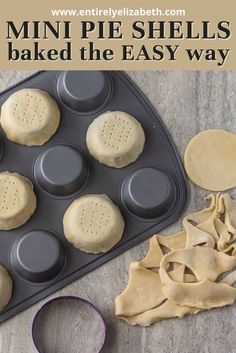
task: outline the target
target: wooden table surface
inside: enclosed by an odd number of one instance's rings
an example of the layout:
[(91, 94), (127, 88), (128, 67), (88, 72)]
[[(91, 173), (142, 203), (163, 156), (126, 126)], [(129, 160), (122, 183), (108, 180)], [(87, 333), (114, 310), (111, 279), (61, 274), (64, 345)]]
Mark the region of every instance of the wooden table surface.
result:
[[(98, 305), (103, 313), (108, 325), (108, 335), (104, 353), (236, 353), (236, 305), (220, 309), (216, 309), (180, 319), (173, 319), (160, 322), (148, 328), (132, 327), (114, 316), (114, 297), (123, 290), (127, 283), (129, 266), (130, 262), (142, 258), (147, 251), (147, 241), (118, 257), (77, 281), (28, 309), (15, 317), (0, 325), (0, 353), (32, 353), (36, 351), (33, 345), (31, 337), (31, 323), (36, 312), (44, 302), (51, 298), (61, 295), (76, 295), (87, 299)], [(236, 72), (223, 72), (219, 73), (207, 72), (129, 72), (130, 76), (139, 86), (150, 100), (162, 118), (171, 133), (181, 155), (183, 154), (186, 144), (193, 135), (205, 129), (214, 128), (224, 128), (236, 132)], [(191, 184), (191, 199), (187, 212), (203, 207), (206, 192)], [(0, 90), (31, 74), (28, 72), (12, 72), (0, 72)], [(45, 339), (61, 340), (56, 325), (51, 327), (50, 334), (45, 335)], [(162, 232), (164, 234), (170, 234), (180, 229), (181, 225), (180, 221)], [(85, 353), (68, 343), (65, 353)], [(53, 350), (49, 353), (61, 353)], [(236, 197), (234, 190), (231, 194)], [(47, 342), (43, 342), (46, 347)]]

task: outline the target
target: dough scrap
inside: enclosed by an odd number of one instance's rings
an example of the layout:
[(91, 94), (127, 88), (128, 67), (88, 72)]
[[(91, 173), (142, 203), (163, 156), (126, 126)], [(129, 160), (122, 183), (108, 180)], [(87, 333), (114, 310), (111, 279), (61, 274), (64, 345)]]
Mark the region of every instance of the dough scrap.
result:
[(166, 300), (163, 304), (158, 307), (155, 308), (136, 315), (130, 316), (117, 316), (121, 319), (122, 319), (131, 325), (148, 326), (159, 321), (166, 319), (170, 319), (176, 317), (182, 318), (184, 316), (188, 314), (194, 314), (199, 313), (200, 309), (182, 306), (175, 304), (168, 300)]
[(216, 283), (209, 280), (205, 280), (195, 283), (174, 283), (168, 286), (163, 286), (163, 291), (168, 299), (172, 302), (179, 305), (183, 306), (187, 306), (195, 308), (208, 310), (209, 309), (228, 305), (232, 305), (236, 299), (236, 289), (225, 283)]
[(91, 155), (101, 163), (111, 167), (120, 168), (124, 167), (135, 161), (143, 151), (145, 141), (145, 137), (143, 129), (140, 123), (132, 116), (124, 112), (118, 111), (113, 111), (104, 113), (97, 117), (90, 125), (87, 131), (86, 140), (88, 149)]
[(56, 102), (47, 92), (37, 89), (22, 89), (12, 94), (3, 104), (1, 110), (1, 120), (0, 118), (1, 125), (8, 139), (19, 144), (30, 146), (34, 146), (41, 145), (48, 141), (55, 133), (60, 123), (60, 111)]
[[(224, 283), (219, 284), (214, 282), (220, 274), (233, 269), (236, 265), (236, 258), (217, 251), (208, 247), (199, 247), (180, 249), (171, 252), (164, 256), (161, 262), (161, 267), (159, 272), (161, 281), (163, 286), (162, 289), (168, 299), (177, 304), (203, 309), (207, 309), (232, 304), (236, 298), (236, 289)], [(183, 264), (193, 272), (199, 282), (195, 283), (183, 283), (177, 282), (170, 278), (170, 277), (166, 270), (169, 262), (175, 262)]]
[(236, 187), (236, 156), (235, 152), (236, 148), (236, 136), (234, 133), (223, 130), (206, 130), (193, 137), (186, 148), (184, 159), (185, 168), (188, 175), (192, 182), (204, 189), (212, 191), (224, 191)]
[(220, 252), (208, 247), (203, 247), (198, 246), (189, 248), (178, 249), (167, 254), (163, 257), (160, 266), (160, 270), (159, 272), (164, 286), (171, 284), (167, 271), (168, 265), (171, 262), (176, 262), (184, 265), (190, 269), (199, 281), (204, 279), (208, 279), (212, 281), (215, 281), (219, 275), (225, 272), (233, 269), (236, 265), (236, 257), (232, 257), (224, 253)]
[[(126, 288), (120, 295), (116, 297), (115, 301), (116, 315), (119, 317), (131, 317), (151, 310), (159, 305), (162, 306), (166, 301), (166, 297), (162, 289), (162, 284), (160, 278), (159, 273), (153, 272), (143, 267), (140, 262), (132, 262), (130, 266), (129, 280), (128, 284)], [(184, 274), (184, 266), (179, 266), (178, 268), (173, 270), (169, 274), (173, 280), (179, 281), (183, 281), (187, 279), (193, 281), (193, 275)], [(154, 295), (147, 297), (147, 292)], [(134, 301), (133, 294), (135, 292), (135, 299)]]
[(7, 172), (2, 172), (0, 175), (0, 230), (8, 230), (16, 228), (26, 223), (33, 214), (36, 208), (36, 204), (37, 204), (32, 182), (27, 178), (17, 173)]
[[(161, 290), (161, 284), (159, 274), (148, 270), (140, 265), (139, 262), (133, 262), (130, 266), (129, 282), (127, 287), (121, 295), (116, 298), (116, 315), (121, 315), (124, 313), (129, 316), (149, 310), (161, 304), (165, 300), (165, 296)], [(149, 292), (153, 291), (153, 295), (147, 298), (146, 294), (147, 290)], [(135, 302), (133, 299), (132, 293), (136, 293), (135, 296)]]
[[(131, 325), (148, 326), (157, 321), (174, 317), (182, 317), (188, 314), (195, 314), (201, 311), (233, 304), (236, 299), (236, 288), (232, 287), (236, 280), (236, 270), (232, 270), (236, 267), (236, 220), (236, 202), (227, 194), (208, 195), (209, 206), (199, 211), (194, 212), (186, 216), (183, 220), (183, 231), (170, 236), (154, 235), (149, 242), (149, 250), (143, 260), (131, 264), (129, 283), (124, 292), (117, 296), (115, 301), (116, 315)], [(221, 275), (225, 276), (220, 279)]]
[(2, 311), (6, 306), (9, 302), (11, 298), (12, 294), (12, 289), (13, 285), (12, 280), (7, 270), (1, 265), (0, 266), (0, 311)]
[(107, 195), (91, 194), (80, 197), (77, 199), (69, 206), (64, 215), (63, 221), (64, 233), (68, 241), (72, 243), (76, 247), (83, 251), (96, 254), (100, 253), (104, 253), (108, 251), (121, 239), (124, 228), (124, 221), (119, 209), (110, 199)]

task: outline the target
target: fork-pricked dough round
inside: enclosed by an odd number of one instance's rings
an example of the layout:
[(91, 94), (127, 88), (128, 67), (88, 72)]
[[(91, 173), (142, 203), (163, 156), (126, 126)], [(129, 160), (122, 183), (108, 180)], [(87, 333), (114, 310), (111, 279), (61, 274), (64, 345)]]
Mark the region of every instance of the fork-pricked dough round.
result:
[(12, 294), (12, 286), (13, 288), (12, 280), (8, 272), (4, 267), (0, 265), (0, 311), (2, 311), (6, 306), (9, 302), (11, 298)]
[(8, 139), (12, 141), (23, 145), (32, 146), (41, 145), (48, 141), (58, 128), (60, 120), (60, 112), (56, 102), (47, 92), (37, 89), (22, 89), (9, 96), (2, 106), (1, 113), (1, 125)]
[(143, 150), (145, 141), (145, 135), (141, 124), (132, 116), (124, 112), (118, 111), (113, 111), (104, 113), (97, 117), (90, 125), (87, 132), (86, 141), (90, 154), (100, 162), (111, 167), (120, 168), (124, 167), (135, 161), (139, 156)]
[(184, 157), (184, 162), (186, 171), (190, 179), (197, 185), (207, 190), (214, 191), (222, 191), (230, 189), (236, 186), (236, 134), (223, 130), (215, 130), (207, 130), (200, 133), (191, 139), (186, 149)]
[(36, 208), (36, 198), (31, 181), (27, 178), (17, 173), (7, 172), (2, 172), (0, 175), (0, 230), (8, 230), (16, 228), (24, 224), (31, 216), (34, 212)]
[(124, 223), (123, 218), (117, 206), (115, 206), (108, 196), (101, 194), (90, 194), (76, 199), (69, 207), (66, 211), (63, 219), (64, 233), (68, 241), (81, 250), (91, 254), (104, 253), (108, 251), (121, 239), (124, 228)]

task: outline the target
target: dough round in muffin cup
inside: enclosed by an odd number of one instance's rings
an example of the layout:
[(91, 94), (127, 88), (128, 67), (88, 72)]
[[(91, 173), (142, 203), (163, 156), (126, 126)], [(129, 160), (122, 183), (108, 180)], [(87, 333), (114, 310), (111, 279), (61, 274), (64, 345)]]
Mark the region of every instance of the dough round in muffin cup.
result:
[(90, 125), (87, 131), (86, 140), (88, 149), (91, 155), (100, 162), (110, 167), (121, 168), (130, 164), (136, 160), (143, 151), (145, 140), (145, 135), (141, 124), (132, 116), (124, 112), (118, 111), (113, 111), (104, 113), (97, 117)]
[(77, 199), (70, 205), (66, 211), (63, 219), (64, 233), (68, 241), (72, 243), (77, 248), (85, 252), (97, 254), (100, 253), (104, 253), (108, 251), (121, 239), (124, 228), (124, 221), (119, 209), (111, 200), (108, 196), (101, 194), (89, 194), (81, 197)]
[(1, 111), (1, 125), (8, 139), (19, 144), (30, 146), (42, 145), (48, 141), (57, 131), (60, 121), (60, 111), (56, 102), (47, 92), (37, 89), (22, 89), (9, 96), (2, 106)]
[(2, 172), (0, 175), (0, 230), (8, 230), (16, 228), (26, 223), (33, 214), (36, 208), (36, 197), (33, 189), (33, 185), (31, 181), (27, 178), (17, 173), (7, 172)]
[(12, 291), (13, 285), (12, 280), (7, 270), (1, 265), (0, 266), (0, 311), (1, 311), (6, 307), (10, 300), (12, 296)]

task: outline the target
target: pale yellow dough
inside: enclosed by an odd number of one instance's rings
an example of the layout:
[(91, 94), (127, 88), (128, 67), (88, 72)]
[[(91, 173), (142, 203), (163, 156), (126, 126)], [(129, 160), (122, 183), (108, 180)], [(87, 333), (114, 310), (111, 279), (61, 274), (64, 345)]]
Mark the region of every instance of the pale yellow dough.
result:
[(184, 157), (184, 162), (186, 171), (190, 179), (197, 185), (207, 190), (214, 191), (224, 191), (232, 188), (236, 186), (236, 136), (234, 133), (223, 130), (206, 130), (193, 137), (187, 146)]
[(135, 161), (139, 156), (143, 150), (145, 141), (145, 137), (143, 129), (140, 123), (132, 116), (124, 112), (118, 111), (113, 111), (104, 113), (95, 119), (90, 125), (87, 132), (86, 141), (90, 154), (100, 162), (111, 167), (120, 168), (124, 167)]
[(108, 251), (121, 239), (124, 228), (124, 223), (123, 218), (117, 206), (115, 206), (108, 196), (101, 194), (91, 194), (79, 198), (72, 203), (66, 211), (63, 219), (64, 233), (68, 241), (81, 250), (90, 253), (104, 253)]
[[(188, 314), (195, 314), (201, 311), (233, 304), (236, 299), (236, 288), (232, 287), (236, 279), (236, 270), (232, 270), (236, 267), (236, 201), (231, 199), (229, 194), (207, 196), (210, 203), (208, 207), (188, 215), (183, 220), (183, 231), (169, 236), (154, 235), (150, 240), (149, 250), (144, 259), (139, 262), (131, 263), (128, 284), (125, 290), (116, 297), (115, 304), (116, 315), (131, 325), (147, 326), (158, 321), (174, 317), (182, 317)], [(220, 274), (224, 278), (219, 278)]]
[(0, 230), (8, 230), (16, 228), (24, 224), (31, 217), (34, 212), (36, 208), (36, 197), (33, 189), (33, 185), (29, 179), (17, 173), (6, 172), (2, 172), (0, 175)]
[(12, 280), (9, 274), (6, 269), (2, 266), (0, 264), (0, 311), (2, 311), (6, 306), (9, 302), (11, 298), (12, 294), (12, 286), (13, 288)]
[(1, 111), (1, 125), (8, 139), (12, 141), (23, 145), (32, 146), (41, 145), (48, 141), (55, 133), (60, 123), (60, 112), (56, 102), (47, 92), (37, 89), (22, 89), (9, 96), (2, 106)]
[[(164, 256), (161, 262), (160, 271), (159, 271), (162, 284), (162, 291), (171, 302), (184, 306), (187, 306), (200, 309), (208, 309), (233, 304), (236, 298), (236, 289), (225, 283), (216, 283), (214, 282), (220, 274), (233, 269), (236, 265), (236, 258), (219, 252), (208, 247), (198, 247), (181, 249), (176, 250)], [(175, 281), (170, 277), (166, 270), (169, 262), (174, 262), (183, 264), (193, 272), (196, 277), (197, 281), (193, 283), (183, 283)]]

